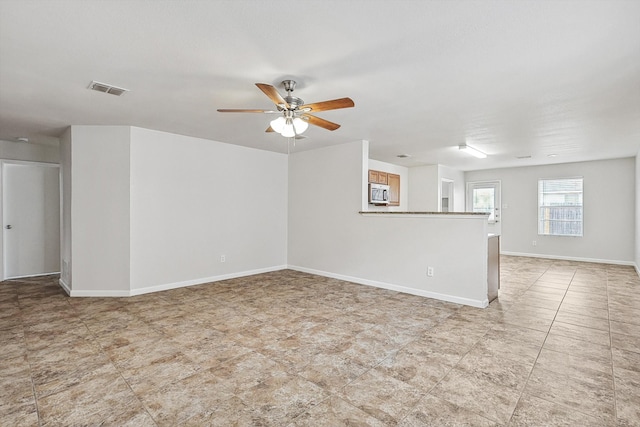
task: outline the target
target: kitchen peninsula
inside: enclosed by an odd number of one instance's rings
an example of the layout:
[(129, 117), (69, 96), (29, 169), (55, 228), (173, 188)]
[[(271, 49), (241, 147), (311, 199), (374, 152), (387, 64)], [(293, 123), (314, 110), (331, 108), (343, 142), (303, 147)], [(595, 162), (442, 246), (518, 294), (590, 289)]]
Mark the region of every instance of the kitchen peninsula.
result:
[[(487, 269), (486, 272), (486, 280), (479, 281), (477, 286), (483, 288), (482, 292), (487, 298), (481, 306), (485, 306), (498, 296), (500, 268), (499, 267), (499, 236), (494, 234), (486, 234), (488, 241), (487, 245), (486, 260)], [(471, 218), (476, 219), (480, 217), (485, 224), (488, 217), (487, 213), (467, 212), (437, 212), (415, 211), (360, 211), (359, 214), (366, 216), (386, 217), (397, 218), (453, 218), (460, 219)], [(438, 268), (434, 266), (426, 266), (426, 275), (430, 278), (435, 277), (435, 272)], [(411, 292), (409, 289), (408, 293), (415, 293), (419, 295), (422, 293), (416, 292)]]

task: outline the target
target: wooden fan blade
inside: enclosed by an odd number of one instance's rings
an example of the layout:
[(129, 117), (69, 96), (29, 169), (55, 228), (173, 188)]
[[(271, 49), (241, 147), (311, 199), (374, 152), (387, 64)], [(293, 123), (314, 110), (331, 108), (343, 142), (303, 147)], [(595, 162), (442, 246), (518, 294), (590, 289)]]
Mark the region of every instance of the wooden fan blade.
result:
[(275, 132), (273, 128), (270, 126), (264, 131), (267, 132)]
[(302, 117), (306, 119), (309, 123), (326, 129), (332, 131), (337, 129), (341, 126), (340, 125), (312, 115), (308, 114), (303, 114)]
[(309, 111), (315, 112), (346, 108), (354, 107), (354, 101), (347, 97), (343, 98), (315, 103), (302, 105), (299, 109), (302, 110), (310, 109)]
[(272, 113), (277, 112), (272, 110), (254, 109), (217, 109), (218, 112), (223, 112), (244, 113)]
[(277, 105), (283, 104), (286, 109), (290, 108), (288, 103), (283, 99), (274, 86), (268, 84), (260, 83), (256, 83), (256, 86), (260, 89)]

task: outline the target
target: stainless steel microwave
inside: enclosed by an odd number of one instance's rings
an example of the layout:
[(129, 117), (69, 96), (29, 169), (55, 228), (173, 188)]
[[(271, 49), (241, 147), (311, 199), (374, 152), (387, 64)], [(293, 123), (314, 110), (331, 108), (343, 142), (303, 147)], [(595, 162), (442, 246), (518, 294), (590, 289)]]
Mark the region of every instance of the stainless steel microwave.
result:
[(389, 185), (370, 183), (369, 186), (369, 203), (379, 205), (385, 205), (389, 203), (389, 199), (390, 187)]

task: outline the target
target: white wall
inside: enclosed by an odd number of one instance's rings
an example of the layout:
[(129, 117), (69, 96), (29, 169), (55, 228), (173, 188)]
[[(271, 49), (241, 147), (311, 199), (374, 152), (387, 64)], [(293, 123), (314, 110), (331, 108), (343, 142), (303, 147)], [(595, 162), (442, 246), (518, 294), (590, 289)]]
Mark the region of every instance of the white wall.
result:
[[(131, 279), (132, 289), (139, 291), (206, 281), (230, 274), (286, 267), (287, 203), (287, 155), (139, 128), (131, 128)], [(221, 255), (225, 255), (226, 262), (220, 263)]]
[(635, 162), (635, 259), (634, 257), (636, 270), (640, 275), (640, 159), (636, 155)]
[(71, 294), (72, 286), (72, 272), (69, 266), (72, 254), (71, 204), (72, 197), (71, 192), (71, 178), (72, 174), (71, 159), (71, 127), (68, 127), (60, 138), (60, 161), (61, 217), (60, 227), (61, 227), (60, 237), (61, 241), (60, 258), (61, 256), (60, 264), (61, 272), (60, 283), (67, 292)]
[[(72, 296), (125, 296), (284, 268), (286, 264), (287, 208), (287, 155), (194, 138), (126, 126), (73, 126), (62, 138), (63, 196), (63, 259), (71, 264), (67, 282), (63, 284)], [(227, 262), (220, 262), (220, 255), (225, 255)]]
[[(460, 219), (459, 217), (443, 215), (418, 217), (409, 215), (359, 214), (366, 177), (368, 151), (366, 141), (345, 144), (292, 154), (289, 158), (289, 228), (288, 263), (291, 268), (377, 286), (479, 306), (487, 303), (487, 262), (486, 217)], [(426, 277), (427, 266), (435, 267), (435, 277)], [(319, 204), (317, 200), (332, 200), (332, 202)]]
[(0, 140), (0, 159), (15, 160), (50, 163), (60, 163), (60, 152), (58, 147), (31, 143), (13, 142), (12, 141)]
[(368, 169), (376, 170), (394, 174), (400, 175), (400, 202), (399, 206), (384, 206), (368, 205), (367, 210), (374, 211), (408, 211), (409, 178), (409, 168), (372, 159), (368, 159)]
[(71, 235), (72, 239), (70, 264), (72, 270), (71, 295), (122, 295), (129, 291), (129, 279), (130, 265), (129, 261), (130, 221), (129, 162), (130, 128), (126, 126), (71, 126)]
[[(636, 167), (634, 158), (609, 160), (477, 171), (464, 173), (466, 182), (493, 180), (502, 180), (502, 226), (501, 249), (502, 253), (524, 254), (590, 261), (630, 264), (635, 260), (636, 234), (635, 230), (636, 206)], [(584, 237), (537, 236), (537, 183), (539, 179), (550, 178), (577, 177), (584, 176)], [(533, 240), (537, 242), (537, 246), (532, 245)]]
[(453, 181), (454, 192), (453, 208), (449, 211), (456, 212), (465, 212), (465, 181), (464, 172), (444, 165), (438, 165), (438, 194), (439, 208), (441, 208), (441, 183), (442, 179), (448, 179)]
[(409, 179), (410, 183), (409, 194), (409, 210), (413, 211), (434, 212), (441, 212), (441, 180), (445, 178), (453, 181), (454, 189), (454, 199), (452, 208), (450, 212), (465, 212), (465, 189), (464, 172), (444, 165), (424, 165), (409, 168)]
[(409, 190), (409, 203), (408, 208), (412, 211), (437, 212), (440, 192), (439, 175), (439, 170), (438, 165), (428, 165), (424, 166), (413, 167), (409, 168), (409, 179), (410, 183)]

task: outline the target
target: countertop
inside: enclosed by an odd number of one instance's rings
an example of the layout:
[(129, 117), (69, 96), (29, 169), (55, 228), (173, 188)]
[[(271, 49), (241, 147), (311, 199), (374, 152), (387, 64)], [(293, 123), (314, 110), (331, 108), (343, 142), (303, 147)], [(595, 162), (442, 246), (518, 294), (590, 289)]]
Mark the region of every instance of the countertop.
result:
[(438, 212), (416, 211), (359, 211), (360, 214), (370, 214), (399, 215), (397, 214), (406, 215), (455, 215), (482, 216), (486, 216), (490, 215), (486, 213), (466, 212)]

